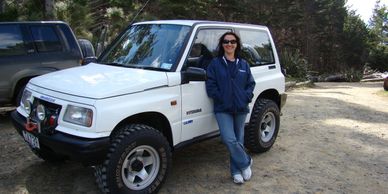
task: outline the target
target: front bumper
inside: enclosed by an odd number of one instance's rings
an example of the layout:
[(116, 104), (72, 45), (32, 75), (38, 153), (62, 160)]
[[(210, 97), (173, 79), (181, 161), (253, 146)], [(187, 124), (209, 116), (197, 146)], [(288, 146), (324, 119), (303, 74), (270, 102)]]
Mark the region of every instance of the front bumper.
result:
[[(52, 135), (35, 132), (32, 132), (33, 135), (39, 139), (39, 144), (46, 148), (47, 148), (54, 152), (65, 156), (71, 160), (80, 162), (86, 165), (93, 165), (100, 164), (104, 160), (108, 150), (110, 143), (109, 137), (94, 139), (82, 138), (63, 133), (56, 131)], [(26, 131), (25, 126), (26, 122), (26, 118), (24, 117), (15, 110), (11, 114), (12, 122), (15, 128), (22, 137), (22, 131)]]

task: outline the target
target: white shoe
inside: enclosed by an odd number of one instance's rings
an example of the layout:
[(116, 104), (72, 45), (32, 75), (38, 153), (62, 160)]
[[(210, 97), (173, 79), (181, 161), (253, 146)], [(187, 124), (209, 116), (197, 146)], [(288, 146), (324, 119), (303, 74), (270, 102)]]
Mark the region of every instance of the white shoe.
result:
[(241, 174), (235, 174), (237, 175), (233, 175), (233, 179), (234, 183), (239, 184), (243, 184), (244, 182), (244, 180)]
[(251, 167), (253, 163), (253, 161), (251, 158), (250, 164), (247, 169), (243, 170), (242, 173), (243, 179), (246, 181), (250, 180), (252, 175)]

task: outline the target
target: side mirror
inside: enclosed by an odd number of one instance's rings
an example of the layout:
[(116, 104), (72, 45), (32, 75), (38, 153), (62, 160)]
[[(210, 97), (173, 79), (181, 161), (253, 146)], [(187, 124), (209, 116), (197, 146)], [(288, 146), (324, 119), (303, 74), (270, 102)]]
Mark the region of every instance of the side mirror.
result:
[(96, 56), (95, 53), (94, 48), (92, 44), (89, 40), (85, 39), (78, 39), (78, 42), (82, 52), (83, 56), (83, 58), (95, 57)]
[(204, 69), (195, 67), (189, 67), (184, 71), (182, 73), (182, 83), (189, 83), (191, 81), (206, 81), (207, 77), (206, 75), (206, 71)]

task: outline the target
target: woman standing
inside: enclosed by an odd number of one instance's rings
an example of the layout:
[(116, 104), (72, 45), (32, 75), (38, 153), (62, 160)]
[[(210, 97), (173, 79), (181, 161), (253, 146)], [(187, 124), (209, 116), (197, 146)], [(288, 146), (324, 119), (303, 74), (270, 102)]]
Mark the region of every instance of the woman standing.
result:
[(246, 152), (244, 146), (244, 127), (246, 116), (249, 111), (248, 104), (252, 101), (255, 82), (251, 73), (250, 68), (246, 61), (239, 58), (239, 54), (241, 50), (241, 42), (239, 37), (233, 32), (227, 32), (220, 37), (218, 45), (218, 57), (214, 58), (207, 69), (208, 80), (206, 82), (206, 88), (208, 96), (212, 98), (214, 102), (214, 110), (223, 143), (226, 145), (230, 155), (230, 168), (231, 174), (235, 183), (241, 184), (250, 179), (252, 174), (251, 167), (252, 163), (252, 159)]

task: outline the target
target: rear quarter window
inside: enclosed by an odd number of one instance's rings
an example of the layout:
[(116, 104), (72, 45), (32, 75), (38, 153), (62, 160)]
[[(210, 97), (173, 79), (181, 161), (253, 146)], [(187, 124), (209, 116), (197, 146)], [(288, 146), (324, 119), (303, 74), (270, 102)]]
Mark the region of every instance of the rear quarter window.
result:
[(238, 29), (241, 38), (242, 46), (242, 54), (241, 52), (242, 58), (244, 58), (252, 66), (258, 66), (263, 65), (274, 64), (275, 62), (272, 44), (271, 43), (270, 38), (267, 32), (263, 30), (245, 29)]
[(34, 43), (39, 53), (40, 52), (50, 52), (61, 51), (62, 47), (61, 42), (54, 28), (50, 26), (31, 26), (30, 28), (32, 36), (34, 40)]
[(9, 56), (22, 55), (26, 53), (22, 34), (19, 25), (6, 24), (8, 25), (0, 25), (0, 57), (5, 56)]

